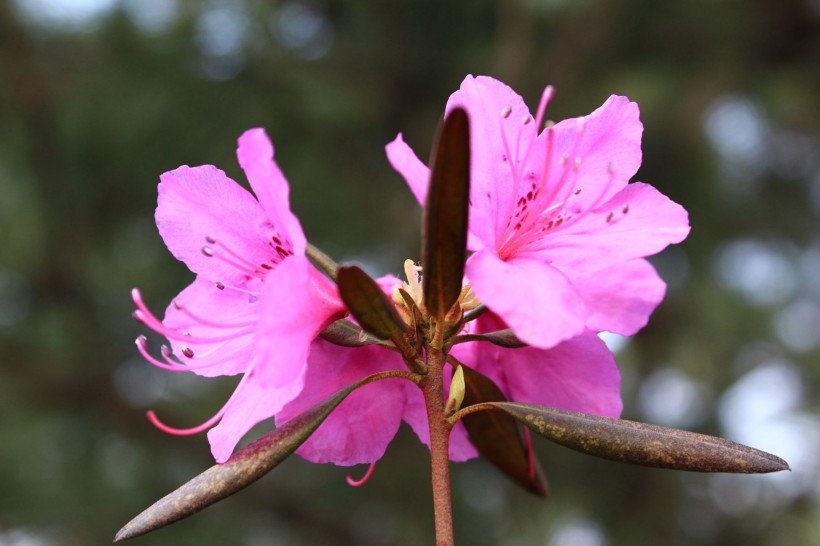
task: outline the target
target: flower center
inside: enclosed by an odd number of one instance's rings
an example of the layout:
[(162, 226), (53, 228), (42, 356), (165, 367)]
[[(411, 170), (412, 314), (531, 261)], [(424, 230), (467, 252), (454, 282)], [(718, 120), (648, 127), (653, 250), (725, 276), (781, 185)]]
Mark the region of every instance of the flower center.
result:
[[(395, 287), (392, 296), (393, 301), (397, 304), (401, 314), (407, 324), (412, 326), (413, 322), (412, 313), (412, 308), (413, 304), (419, 308), (425, 316), (428, 315), (424, 306), (422, 267), (416, 264), (408, 258), (404, 263), (405, 274), (407, 279), (407, 282)], [(462, 312), (474, 309), (481, 304), (473, 292), (470, 284), (464, 284), (458, 297), (457, 302), (460, 307)], [(404, 290), (412, 300), (412, 302), (407, 302), (399, 290), (400, 288)]]
[[(531, 117), (527, 117), (519, 124), (512, 124), (509, 120), (511, 109), (506, 107), (501, 114), (501, 135), (504, 152), (501, 160), (509, 165), (514, 197), (507, 205), (506, 222), (498, 223), (500, 231), (497, 235), (497, 250), (500, 257), (505, 260), (518, 253), (543, 250), (548, 247), (548, 236), (598, 208), (603, 202), (616, 178), (614, 163), (608, 165), (608, 180), (595, 190), (597, 194), (593, 200), (582, 205), (578, 200), (584, 189), (579, 185), (584, 160), (580, 153), (585, 134), (586, 118), (576, 118), (576, 128), (570, 144), (563, 137), (560, 146), (566, 149), (556, 158), (556, 132), (553, 123), (547, 122), (544, 131), (530, 139), (526, 149), (521, 150), (520, 143), (523, 132), (533, 130)], [(542, 96), (534, 126), (536, 133), (541, 124), (547, 105), (553, 95), (553, 87), (547, 87)], [(508, 133), (516, 132), (516, 147), (511, 149)], [(613, 211), (607, 216), (606, 223), (613, 223), (620, 213)], [(538, 146), (544, 146), (539, 154)], [(622, 213), (628, 211), (628, 205)]]

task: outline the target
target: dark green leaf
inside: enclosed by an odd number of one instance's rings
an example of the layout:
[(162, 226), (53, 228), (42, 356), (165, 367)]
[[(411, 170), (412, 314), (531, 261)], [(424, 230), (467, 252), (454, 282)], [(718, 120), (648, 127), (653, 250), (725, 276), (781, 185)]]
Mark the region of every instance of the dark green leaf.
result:
[(346, 319), (340, 319), (332, 323), (319, 334), (319, 337), (329, 342), (340, 346), (349, 347), (359, 347), (379, 343), (379, 340), (361, 329), (360, 327)]
[(790, 469), (788, 464), (774, 455), (724, 439), (686, 431), (642, 423), (525, 404), (500, 402), (492, 404), (527, 426), (535, 432), (557, 443), (581, 452), (616, 461), (644, 466), (703, 472), (766, 473)]
[[(502, 412), (490, 411), (482, 411), (467, 415), (462, 419), (472, 442), (483, 456), (515, 482), (528, 491), (544, 498), (548, 497), (548, 486), (538, 461), (531, 457), (519, 426), (514, 419)], [(487, 402), (505, 401), (505, 397), (496, 384), (485, 376), (461, 364), (464, 374), (466, 389), (462, 408), (478, 403)]]
[(341, 266), (338, 271), (338, 286), (340, 294), (345, 304), (362, 328), (382, 339), (393, 339), (401, 337), (405, 332), (407, 327), (396, 310), (393, 303), (387, 298), (377, 283), (358, 266)]
[(451, 339), (450, 344), (453, 345), (461, 343), (476, 341), (486, 341), (502, 347), (511, 349), (527, 347), (528, 345), (518, 339), (511, 329), (506, 329), (483, 334), (468, 334), (457, 336)]
[(446, 117), (438, 135), (431, 159), (431, 175), (424, 212), (424, 229), (422, 255), (424, 304), (431, 314), (441, 320), (456, 301), (461, 291), (467, 239), (470, 167), (469, 120), (464, 110), (456, 108)]
[(124, 526), (117, 534), (114, 541), (119, 542), (139, 536), (187, 517), (243, 489), (270, 471), (295, 451), (319, 426), (347, 395), (367, 380), (362, 380), (343, 389), (294, 419), (233, 454), (227, 462), (214, 466), (156, 502)]

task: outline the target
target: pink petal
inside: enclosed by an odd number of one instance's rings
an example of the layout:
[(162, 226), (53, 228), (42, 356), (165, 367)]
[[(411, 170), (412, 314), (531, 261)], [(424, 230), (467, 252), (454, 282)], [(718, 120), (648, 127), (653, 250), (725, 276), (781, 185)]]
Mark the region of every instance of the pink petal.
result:
[(255, 359), (249, 363), (249, 369), (227, 406), (222, 421), (207, 434), (217, 463), (226, 460), (242, 436), (259, 422), (276, 414), (288, 403), (299, 395), (303, 388), (310, 346), (316, 335), (344, 309), (333, 284), (316, 270), (304, 256), (295, 256), (285, 260), (268, 275), (261, 303), (262, 307), (256, 338)]
[(263, 129), (257, 128), (246, 131), (238, 140), (237, 156), (240, 164), (244, 171), (253, 190), (266, 213), (268, 219), (279, 233), (292, 243), (294, 252), (298, 254), (304, 253), (306, 241), (300, 223), (290, 210), (289, 199), (289, 187), (286, 179), (274, 160), (274, 147)]
[[(524, 183), (516, 173), (530, 171), (526, 163), (536, 135), (536, 129), (526, 104), (511, 88), (493, 78), (468, 76), (447, 102), (447, 112), (458, 106), (465, 108), (469, 115), (471, 138), (471, 196), (470, 231), (483, 242), (483, 246), (495, 247), (498, 235), (503, 231), (511, 214), (520, 189), (520, 185)], [(520, 160), (524, 165), (517, 165)]]
[[(310, 345), (319, 332), (342, 313), (344, 308), (334, 284), (314, 268), (305, 256), (294, 256), (285, 260), (269, 274), (266, 280), (258, 329), (256, 349), (259, 356), (259, 378), (263, 386), (275, 389), (284, 388), (289, 385), (298, 385), (294, 395), (301, 391)], [(293, 398), (281, 401), (280, 409)]]
[[(386, 379), (369, 384), (354, 391), (339, 405), (309, 439), (296, 451), (300, 456), (314, 463), (332, 463), (343, 466), (375, 462), (381, 458), (400, 425), (405, 402), (404, 379)], [(304, 388), (298, 397), (289, 403), (276, 417), (277, 427), (306, 411), (337, 391), (371, 374), (392, 369), (405, 369), (401, 358), (395, 353), (379, 347), (343, 348), (318, 339), (312, 345)]]
[[(404, 141), (400, 133), (394, 141), (386, 145), (386, 153), (391, 164), (398, 173), (402, 175), (412, 192), (421, 205), (424, 206), (430, 175), (430, 169), (420, 161), (415, 154)], [(472, 233), (472, 224), (468, 236), (468, 249), (473, 250), (479, 250), (485, 246), (483, 242)]]
[[(585, 332), (548, 350), (531, 347), (516, 349), (506, 349), (487, 343), (479, 343), (476, 349), (474, 367), (495, 381), (510, 400), (618, 418), (622, 409), (620, 394), (620, 375), (613, 355), (600, 338), (589, 330)], [(479, 332), (493, 331), (504, 325), (490, 314), (479, 318)]]
[(218, 258), (206, 256), (202, 247), (209, 246), (208, 238), (216, 239), (221, 248), (225, 248), (240, 256), (253, 267), (269, 262), (270, 258), (276, 256), (268, 245), (268, 231), (264, 212), (252, 195), (226, 176), (224, 172), (210, 165), (195, 167), (183, 166), (162, 175), (158, 190), (158, 205), (155, 216), (159, 232), (172, 254), (187, 265), (190, 270), (212, 281), (221, 281), (226, 283), (241, 283), (250, 276), (241, 268), (249, 265), (237, 265)]
[(587, 315), (586, 325), (588, 329), (598, 332), (607, 331), (623, 335), (632, 335), (645, 326), (651, 314), (664, 297), (666, 286), (648, 261), (641, 259), (636, 259), (603, 270), (572, 275), (572, 283), (583, 296)]
[[(422, 392), (417, 386), (410, 384), (405, 387), (407, 394), (407, 401), (404, 409), (403, 420), (408, 423), (423, 444), (430, 447), (430, 439), (429, 422)], [(451, 461), (462, 462), (477, 457), (479, 453), (469, 440), (469, 436), (463, 423), (459, 422), (451, 431), (450, 435), (449, 456)], [(449, 384), (451, 377), (451, 369), (446, 375), (446, 397), (449, 392)]]
[(299, 393), (292, 392), (293, 388), (289, 386), (283, 389), (271, 389), (260, 382), (256, 370), (252, 369), (238, 386), (234, 394), (225, 408), (225, 412), (219, 424), (211, 429), (207, 435), (211, 448), (212, 453), (217, 463), (224, 463), (231, 455), (237, 444), (246, 433), (257, 424), (275, 415), (281, 408), (280, 399), (285, 398), (291, 399)]
[(540, 254), (565, 269), (595, 270), (617, 263), (651, 255), (661, 251), (668, 245), (682, 241), (689, 233), (688, 215), (685, 209), (647, 184), (634, 183), (627, 186), (608, 202), (595, 211), (569, 222), (563, 229), (545, 240), (545, 250)]
[[(640, 167), (642, 157), (641, 142), (643, 127), (640, 121), (638, 105), (624, 96), (611, 95), (604, 104), (587, 116), (563, 120), (553, 127), (554, 134), (553, 155), (549, 177), (542, 191), (551, 191), (563, 173), (558, 161), (565, 155), (570, 161), (566, 168), (575, 168), (577, 160), (577, 175), (571, 174), (565, 177), (571, 193), (580, 189), (580, 193), (572, 197), (573, 204), (583, 210), (595, 204), (603, 203), (624, 187)], [(539, 139), (539, 148), (546, 150), (546, 130)]]
[(421, 162), (413, 151), (405, 142), (401, 133), (399, 133), (395, 140), (387, 144), (385, 148), (389, 162), (393, 167), (405, 180), (419, 204), (424, 205), (429, 182), (430, 170), (425, 164)]
[[(252, 359), (255, 327), (259, 312), (259, 303), (251, 300), (247, 294), (229, 288), (219, 289), (213, 283), (198, 276), (195, 281), (180, 293), (168, 307), (163, 322), (164, 326), (180, 333), (189, 333), (191, 339), (220, 339), (211, 343), (192, 342), (188, 340), (171, 340), (171, 346), (177, 359), (184, 364), (192, 366), (192, 371), (199, 375), (210, 377), (243, 373)], [(223, 338), (234, 336), (231, 340)]]
[(478, 299), (507, 323), (521, 340), (537, 347), (549, 348), (580, 333), (584, 328), (584, 309), (582, 297), (560, 271), (537, 259), (518, 258), (503, 262), (494, 254), (482, 251), (471, 256), (467, 261), (465, 272)]

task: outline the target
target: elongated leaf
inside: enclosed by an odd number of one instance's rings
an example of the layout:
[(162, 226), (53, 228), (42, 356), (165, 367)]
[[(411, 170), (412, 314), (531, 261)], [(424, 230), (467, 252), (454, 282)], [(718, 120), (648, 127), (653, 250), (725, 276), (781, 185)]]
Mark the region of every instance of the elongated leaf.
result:
[[(529, 492), (544, 498), (549, 496), (547, 483), (539, 464), (535, 458), (531, 457), (519, 426), (514, 418), (502, 412), (490, 411), (482, 411), (467, 415), (462, 419), (468, 432), (471, 441), (483, 456), (512, 480)], [(466, 407), (477, 403), (488, 402), (505, 401), (504, 395), (495, 383), (485, 376), (461, 364), (464, 375), (466, 390), (462, 407)]]
[(492, 404), (527, 426), (533, 431), (557, 443), (581, 452), (616, 461), (644, 466), (704, 472), (753, 473), (767, 473), (790, 469), (786, 462), (771, 454), (721, 438), (665, 427), (532, 405), (504, 402), (497, 402)]
[(431, 160), (431, 177), (424, 212), (424, 226), (422, 256), (424, 302), (427, 310), (441, 321), (457, 299), (461, 290), (466, 252), (470, 173), (469, 121), (465, 111), (458, 108), (451, 111), (444, 121), (437, 137)]
[(318, 427), (339, 404), (356, 388), (367, 380), (362, 380), (343, 389), (299, 416), (233, 454), (227, 462), (212, 467), (161, 499), (130, 521), (117, 534), (113, 542), (119, 542), (139, 536), (187, 517), (243, 489), (270, 471), (295, 451)]
[(502, 347), (511, 349), (527, 347), (527, 344), (519, 340), (511, 329), (506, 329), (482, 334), (468, 334), (456, 337), (450, 342), (453, 344), (476, 341), (486, 341)]
[(356, 266), (343, 266), (338, 269), (338, 288), (343, 301), (362, 328), (382, 339), (392, 339), (400, 337), (405, 333), (407, 327), (396, 310), (392, 302), (388, 299), (375, 281), (361, 269)]
[(379, 343), (378, 339), (364, 331), (360, 327), (346, 319), (339, 319), (332, 323), (319, 334), (319, 337), (329, 342), (340, 346), (349, 347), (359, 347)]

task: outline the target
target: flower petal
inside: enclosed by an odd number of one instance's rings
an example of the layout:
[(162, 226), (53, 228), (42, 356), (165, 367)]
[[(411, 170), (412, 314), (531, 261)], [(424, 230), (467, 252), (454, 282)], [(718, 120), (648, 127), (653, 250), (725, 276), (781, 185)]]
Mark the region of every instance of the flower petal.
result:
[(295, 256), (285, 260), (267, 276), (264, 296), (260, 302), (262, 306), (256, 337), (255, 351), (256, 357), (249, 365), (248, 371), (227, 405), (222, 419), (218, 425), (209, 431), (208, 436), (217, 463), (225, 461), (243, 435), (259, 422), (275, 415), (288, 403), (299, 395), (303, 388), (310, 345), (317, 335), (343, 308), (333, 284), (313, 267), (304, 256)]
[(651, 314), (664, 297), (666, 286), (650, 263), (642, 259), (637, 259), (602, 270), (572, 276), (572, 283), (583, 296), (587, 314), (586, 327), (595, 332), (607, 331), (623, 335), (632, 335), (645, 326)]
[[(402, 379), (387, 379), (372, 383), (354, 391), (343, 401), (297, 451), (300, 456), (314, 463), (332, 463), (343, 466), (376, 462), (380, 459), (399, 428), (405, 404), (405, 391)], [(370, 374), (392, 369), (404, 369), (404, 364), (398, 354), (380, 347), (346, 348), (337, 346), (318, 339), (312, 344), (304, 388), (298, 397), (289, 403), (276, 417), (277, 427), (306, 411), (330, 395)]]
[(461, 106), (468, 112), (471, 128), (471, 194), (470, 231), (483, 242), (483, 246), (495, 247), (498, 236), (505, 228), (514, 206), (522, 183), (522, 174), (530, 170), (528, 164), (518, 164), (526, 161), (537, 132), (527, 107), (522, 98), (508, 86), (492, 78), (483, 76), (476, 77), (468, 76), (462, 83), (460, 89), (449, 98), (445, 111)]
[[(184, 364), (191, 365), (193, 372), (202, 376), (211, 377), (244, 373), (253, 357), (255, 326), (258, 316), (260, 304), (252, 300), (247, 294), (227, 287), (221, 290), (208, 280), (198, 276), (195, 281), (181, 292), (167, 308), (163, 324), (167, 328), (190, 335), (190, 339), (219, 339), (211, 343), (192, 342), (184, 339), (170, 339), (174, 355)], [(219, 310), (218, 317), (214, 312), (215, 308)]]
[(209, 430), (207, 435), (211, 448), (212, 453), (217, 463), (224, 463), (231, 455), (237, 444), (246, 433), (257, 424), (271, 417), (281, 409), (280, 399), (295, 396), (299, 392), (293, 393), (291, 388), (279, 389), (270, 389), (261, 383), (253, 367), (240, 383), (225, 408), (223, 416), (218, 425)]
[[(620, 394), (620, 376), (614, 356), (603, 341), (591, 331), (585, 332), (548, 350), (531, 347), (516, 349), (507, 349), (488, 343), (480, 343), (476, 345), (474, 367), (495, 381), (510, 400), (612, 417), (619, 417), (622, 409)], [(497, 317), (490, 314), (479, 317), (478, 332), (492, 331), (504, 327)], [(461, 357), (468, 358), (468, 352)]]
[(304, 253), (306, 241), (301, 225), (295, 215), (291, 212), (289, 202), (289, 187), (286, 179), (274, 160), (274, 147), (263, 129), (257, 128), (246, 131), (238, 140), (237, 156), (252, 188), (264, 210), (268, 219), (273, 225), (280, 235), (280, 239), (286, 239), (293, 245), (292, 250), (297, 254)]
[(507, 261), (503, 261), (490, 252), (481, 251), (470, 257), (466, 265), (465, 274), (479, 300), (503, 319), (522, 341), (540, 348), (549, 348), (580, 333), (584, 328), (584, 307), (581, 297), (564, 274), (555, 268), (537, 259), (518, 258)]
[(387, 144), (385, 148), (388, 159), (393, 168), (403, 177), (419, 203), (423, 206), (425, 202), (430, 175), (430, 169), (422, 162), (405, 142), (401, 133), (393, 141)]
[(565, 269), (573, 269), (585, 271), (597, 270), (617, 263), (651, 255), (661, 251), (668, 245), (682, 241), (688, 234), (690, 229), (686, 210), (647, 184), (633, 182), (598, 209), (570, 222), (562, 230), (551, 235), (545, 242), (544, 250), (538, 254)]
[[(550, 172), (542, 191), (552, 191), (563, 174), (558, 161), (564, 156), (573, 161), (566, 167), (574, 169), (578, 173), (564, 177), (570, 193), (555, 191), (557, 195), (570, 195), (577, 190), (582, 190), (572, 197), (572, 203), (583, 211), (596, 203), (603, 203), (625, 187), (640, 166), (642, 158), (641, 145), (643, 126), (639, 118), (639, 109), (637, 104), (622, 96), (612, 95), (598, 108), (587, 116), (563, 120), (554, 126), (553, 158), (551, 163)], [(547, 148), (546, 130), (539, 138), (538, 152)]]
[[(264, 264), (270, 265), (269, 260), (276, 255), (267, 244), (269, 231), (264, 212), (252, 195), (214, 166), (207, 165), (196, 167), (183, 166), (162, 175), (158, 190), (158, 204), (155, 217), (160, 234), (173, 255), (187, 265), (190, 270), (210, 280), (234, 284), (243, 282), (251, 276), (247, 272)], [(228, 261), (203, 253), (203, 247), (208, 246), (208, 238), (217, 239), (220, 246), (241, 257), (244, 262), (239, 264), (235, 259)]]
[[(256, 351), (259, 356), (259, 376), (261, 384), (276, 390), (291, 385), (298, 385), (294, 396), (301, 391), (311, 343), (321, 331), (344, 310), (335, 285), (314, 268), (305, 256), (294, 256), (285, 260), (275, 269), (269, 273), (266, 280), (257, 335)], [(293, 398), (281, 401), (280, 409)]]

